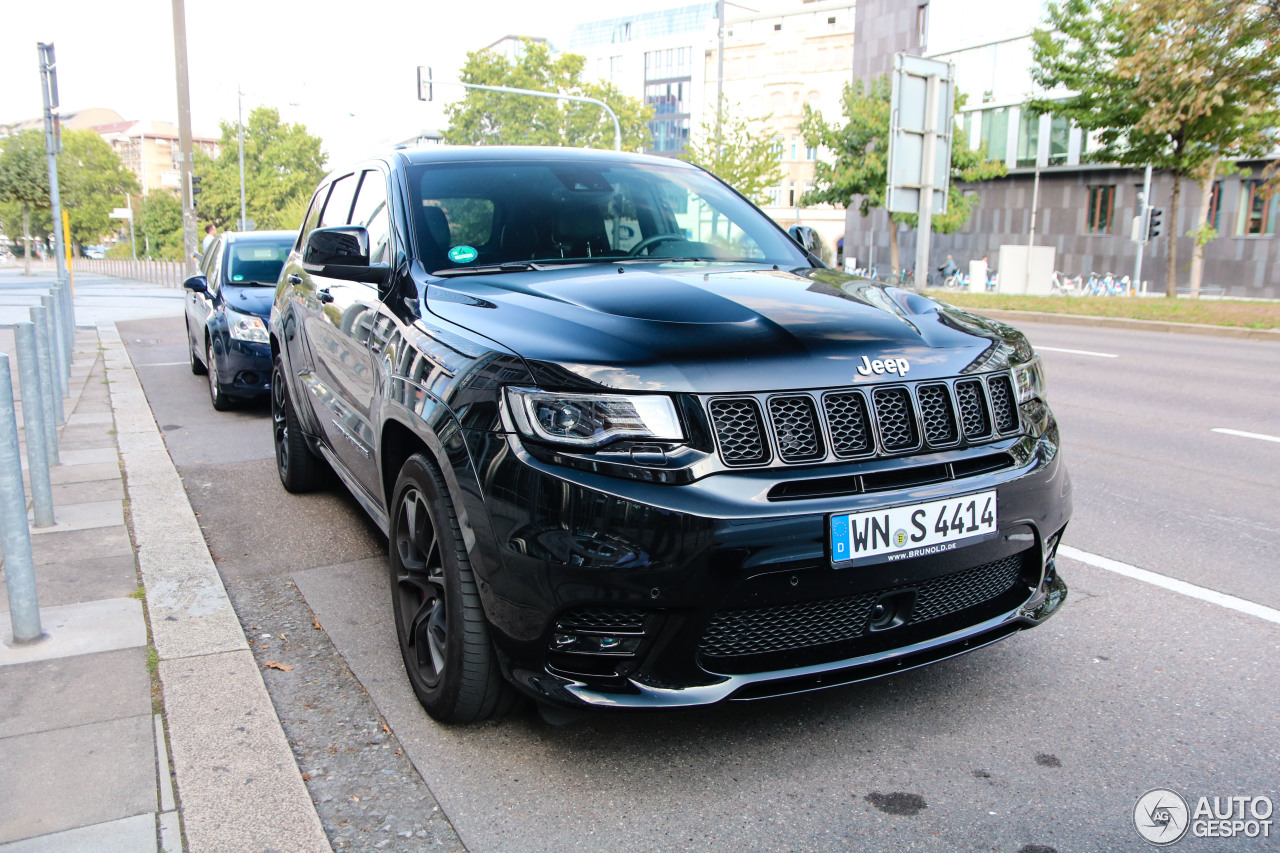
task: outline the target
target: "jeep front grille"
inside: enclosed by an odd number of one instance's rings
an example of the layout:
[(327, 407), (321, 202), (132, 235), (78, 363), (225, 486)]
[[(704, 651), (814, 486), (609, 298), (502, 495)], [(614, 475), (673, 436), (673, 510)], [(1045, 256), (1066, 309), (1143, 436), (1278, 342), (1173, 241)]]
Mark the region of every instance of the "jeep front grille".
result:
[(1017, 433), (1020, 428), (1019, 414), (1011, 380), (1006, 372), (985, 376), (836, 390), (710, 398), (707, 407), (722, 461), (731, 466), (764, 465), (776, 458), (785, 465), (877, 455), (892, 455), (986, 443)]

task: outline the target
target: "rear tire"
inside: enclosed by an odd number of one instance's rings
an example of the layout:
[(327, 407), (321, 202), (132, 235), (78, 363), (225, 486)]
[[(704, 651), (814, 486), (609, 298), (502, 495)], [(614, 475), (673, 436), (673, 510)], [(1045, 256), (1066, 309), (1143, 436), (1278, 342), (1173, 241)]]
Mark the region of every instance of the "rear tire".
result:
[(277, 355), (273, 367), (271, 394), (273, 437), (278, 474), (283, 487), (291, 493), (304, 493), (319, 490), (329, 483), (330, 471), (325, 461), (314, 454), (305, 439), (288, 392), (282, 355)]
[(393, 493), (389, 547), (390, 578), (396, 631), (406, 671), (417, 698), (431, 717), (444, 723), (470, 723), (506, 713), (514, 703), (516, 692), (503, 678), (491, 642), (476, 583), (447, 487), (439, 474), (423, 454), (415, 454), (404, 463)]

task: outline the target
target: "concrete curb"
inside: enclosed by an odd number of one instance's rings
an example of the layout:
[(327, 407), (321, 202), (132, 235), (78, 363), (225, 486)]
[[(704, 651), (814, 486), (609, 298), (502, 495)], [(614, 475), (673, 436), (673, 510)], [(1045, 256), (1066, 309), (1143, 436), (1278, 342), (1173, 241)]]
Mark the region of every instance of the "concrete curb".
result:
[(1030, 322), (1040, 322), (1067, 325), (1185, 334), (1280, 342), (1280, 330), (1272, 329), (1264, 330), (1212, 325), (1066, 314), (968, 307), (963, 310), (1011, 323)]
[(98, 325), (139, 565), (143, 578), (153, 641), (157, 651), (172, 759), (189, 851), (270, 850), (317, 853), (331, 848), (213, 560), (114, 321)]

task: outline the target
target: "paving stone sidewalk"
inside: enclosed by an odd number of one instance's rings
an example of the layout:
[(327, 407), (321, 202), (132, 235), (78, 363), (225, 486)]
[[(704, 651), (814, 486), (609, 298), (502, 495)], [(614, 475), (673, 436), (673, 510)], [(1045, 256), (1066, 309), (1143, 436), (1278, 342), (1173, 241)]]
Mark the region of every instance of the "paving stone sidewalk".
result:
[[(190, 507), (114, 324), (99, 315), (97, 328), (78, 328), (58, 464), (52, 471), (55, 526), (30, 530), (44, 640), (15, 646), (5, 599), (0, 610), (0, 853), (95, 851), (326, 851), (331, 849)], [(12, 327), (0, 327), (0, 351), (9, 352), (15, 384), (18, 378)], [(39, 282), (23, 281), (24, 289), (38, 294)]]

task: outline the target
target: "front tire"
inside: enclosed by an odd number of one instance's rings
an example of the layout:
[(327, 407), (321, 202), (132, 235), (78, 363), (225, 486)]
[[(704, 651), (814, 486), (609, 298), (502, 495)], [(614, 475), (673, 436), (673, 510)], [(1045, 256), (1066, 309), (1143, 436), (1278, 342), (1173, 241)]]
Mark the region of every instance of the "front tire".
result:
[(197, 356), (190, 329), (189, 321), (186, 321), (186, 327), (190, 368), (192, 374), (198, 376), (202, 376), (207, 373), (207, 369)]
[(418, 453), (405, 461), (394, 489), (389, 540), (390, 574), (396, 630), (406, 670), (417, 698), (431, 717), (446, 723), (469, 723), (505, 713), (515, 700), (514, 689), (504, 681), (491, 643), (475, 580), (446, 484), (424, 455)]
[(207, 340), (206, 351), (206, 361), (211, 403), (213, 408), (217, 411), (226, 411), (232, 408), (233, 402), (231, 398), (221, 390), (221, 379), (216, 360), (216, 356), (213, 338), (211, 337)]
[(313, 453), (307, 443), (289, 395), (285, 377), (285, 369), (282, 355), (277, 355), (274, 361), (271, 385), (271, 402), (273, 429), (273, 442), (279, 478), (285, 489), (292, 493), (304, 493), (319, 490), (328, 484), (329, 470), (324, 460)]

